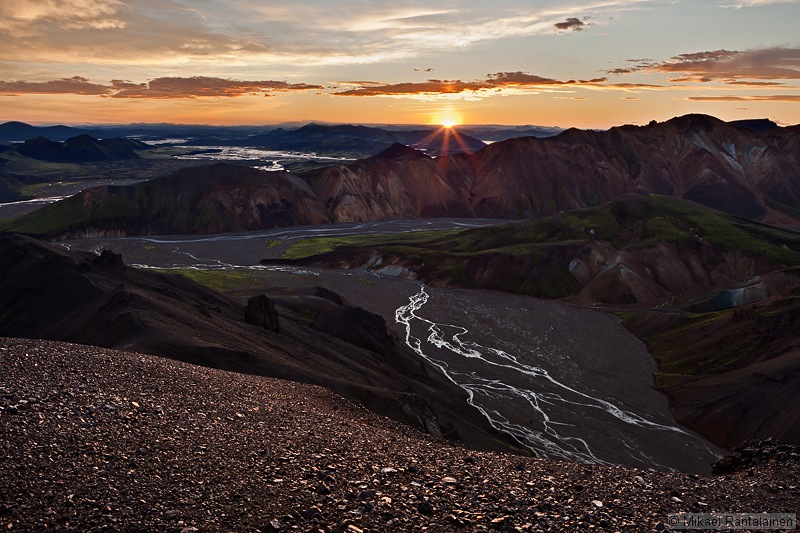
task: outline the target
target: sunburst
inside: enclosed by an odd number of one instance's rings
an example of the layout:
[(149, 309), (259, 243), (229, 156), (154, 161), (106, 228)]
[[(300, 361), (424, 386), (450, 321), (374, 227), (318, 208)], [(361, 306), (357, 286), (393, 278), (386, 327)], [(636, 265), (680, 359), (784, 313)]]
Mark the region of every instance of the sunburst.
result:
[(434, 114), (431, 124), (441, 125), (443, 127), (449, 129), (459, 125), (463, 124), (463, 117), (452, 109), (448, 108), (440, 111)]

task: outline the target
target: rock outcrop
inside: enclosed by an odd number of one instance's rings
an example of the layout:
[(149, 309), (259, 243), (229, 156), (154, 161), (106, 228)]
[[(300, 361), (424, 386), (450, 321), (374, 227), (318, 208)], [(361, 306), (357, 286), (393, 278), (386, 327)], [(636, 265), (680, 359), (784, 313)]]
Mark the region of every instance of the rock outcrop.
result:
[(270, 331), (276, 332), (280, 332), (279, 316), (274, 304), (266, 295), (262, 294), (249, 298), (245, 310), (245, 321), (250, 324), (258, 326)]

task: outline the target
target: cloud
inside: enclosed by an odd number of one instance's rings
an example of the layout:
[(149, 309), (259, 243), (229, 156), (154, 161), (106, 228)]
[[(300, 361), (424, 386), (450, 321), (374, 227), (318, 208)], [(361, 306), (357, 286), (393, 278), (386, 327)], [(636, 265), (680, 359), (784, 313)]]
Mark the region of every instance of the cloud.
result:
[(685, 99), (692, 101), (705, 102), (753, 102), (766, 101), (777, 102), (800, 103), (800, 95), (751, 95), (743, 96), (726, 95), (722, 96), (690, 96)]
[[(270, 72), (277, 66), (301, 67), (363, 64), (411, 59), (492, 41), (552, 33), (555, 22), (570, 31), (587, 27), (589, 18), (608, 20), (620, 12), (639, 8), (655, 0), (578, 0), (566, 6), (552, 0), (533, 5), (523, 0), (501, 0), (488, 8), (479, 0), (433, 3), (428, 0), (410, 0), (400, 3), (342, 0), (335, 2), (300, 0), (286, 4), (253, 0), (81, 0), (4, 0), (0, 4), (0, 60), (24, 63), (117, 65), (131, 66), (167, 76), (172, 68), (201, 63), (227, 73), (232, 66)], [(577, 10), (583, 11), (588, 17), (572, 19)]]
[(770, 5), (787, 4), (795, 4), (800, 3), (800, 0), (739, 0), (730, 4), (723, 4), (719, 7), (728, 8), (732, 8), (739, 9), (749, 7), (761, 7)]
[(374, 82), (363, 83), (353, 88), (332, 93), (338, 96), (389, 96), (393, 97), (438, 96), (450, 96), (459, 95), (470, 98), (482, 98), (490, 96), (529, 93), (571, 91), (578, 87), (596, 90), (614, 90), (633, 91), (643, 89), (664, 89), (664, 86), (652, 84), (624, 83), (608, 84), (608, 79), (604, 77), (581, 80), (559, 80), (520, 71), (489, 73), (485, 79), (471, 81), (430, 79), (425, 82), (409, 82), (390, 84), (381, 84)]
[(530, 86), (553, 85), (562, 85), (566, 82), (530, 74), (520, 71), (514, 72), (500, 72), (492, 74), (488, 74), (487, 84), (503, 86)]
[(111, 87), (92, 83), (88, 79), (78, 76), (74, 77), (42, 82), (16, 81), (4, 81), (0, 80), (0, 94), (7, 95), (34, 94), (66, 94), (89, 95), (106, 95), (111, 93)]
[(586, 27), (592, 25), (585, 22), (584, 21), (589, 19), (585, 16), (583, 20), (573, 17), (569, 17), (563, 22), (559, 22), (554, 24), (555, 31), (563, 32), (571, 30), (574, 31), (582, 31)]
[(110, 96), (114, 98), (153, 98), (157, 99), (172, 98), (228, 97), (235, 97), (247, 95), (270, 94), (275, 92), (302, 91), (313, 89), (323, 89), (321, 85), (297, 84), (291, 84), (280, 81), (243, 81), (199, 76), (186, 78), (176, 77), (169, 77), (157, 78), (146, 84), (117, 84), (118, 91)]
[(743, 86), (756, 87), (769, 87), (784, 86), (787, 84), (783, 82), (762, 81), (742, 80), (731, 80), (724, 83), (731, 85)]
[(662, 62), (644, 62), (632, 68), (618, 70), (627, 70), (631, 72), (659, 72), (671, 74), (683, 74), (670, 80), (674, 82), (695, 81), (719, 81), (728, 82), (738, 80), (779, 80), (800, 79), (800, 48), (790, 48), (774, 47), (772, 48), (738, 51), (721, 49), (713, 51), (705, 51), (681, 54)]
[(378, 84), (372, 83), (356, 88), (334, 93), (339, 96), (382, 96), (459, 94), (467, 92), (478, 92), (490, 88), (486, 83), (476, 82), (466, 82), (458, 80), (440, 80), (432, 79), (425, 82), (408, 82), (392, 84)]
[(120, 0), (16, 0), (0, 3), (0, 30), (6, 31), (15, 36), (20, 37), (30, 34), (31, 28), (41, 24), (50, 25), (67, 30), (90, 29), (103, 30), (124, 28), (127, 24), (119, 17), (119, 11), (126, 5)]
[(167, 77), (157, 78), (145, 83), (136, 83), (125, 80), (112, 80), (109, 85), (96, 84), (83, 77), (76, 76), (71, 78), (41, 82), (15, 81), (0, 81), (0, 94), (71, 94), (103, 96), (112, 98), (153, 99), (192, 98), (229, 98), (250, 95), (271, 95), (275, 93), (324, 89), (322, 86), (302, 83), (291, 84), (284, 81), (246, 81), (209, 77)]

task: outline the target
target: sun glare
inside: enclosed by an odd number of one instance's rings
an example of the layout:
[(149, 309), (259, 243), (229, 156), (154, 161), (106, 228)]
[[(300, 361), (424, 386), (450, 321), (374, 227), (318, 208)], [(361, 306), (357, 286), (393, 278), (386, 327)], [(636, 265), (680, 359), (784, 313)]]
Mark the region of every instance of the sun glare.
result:
[(452, 128), (463, 123), (462, 116), (458, 113), (450, 109), (446, 109), (435, 114), (431, 123), (434, 124), (440, 125), (445, 128)]

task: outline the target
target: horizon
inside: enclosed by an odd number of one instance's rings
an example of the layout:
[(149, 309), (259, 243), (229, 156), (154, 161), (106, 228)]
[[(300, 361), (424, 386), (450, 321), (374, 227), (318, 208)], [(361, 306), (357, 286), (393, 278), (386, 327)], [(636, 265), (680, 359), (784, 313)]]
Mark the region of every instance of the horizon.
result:
[(302, 0), (291, 5), (245, 0), (170, 1), (167, 5), (139, 0), (24, 0), (0, 5), (0, 103), (15, 116), (0, 119), (52, 125), (165, 124), (223, 126), (252, 126), (313, 122), (374, 125), (433, 125), (448, 124), (598, 128), (665, 120), (691, 113), (707, 114), (725, 121), (766, 118), (782, 126), (800, 124), (800, 48), (794, 23), (800, 19), (800, 0), (728, 0), (702, 1), (612, 0), (605, 2), (579, 0), (567, 6), (553, 0), (541, 0), (533, 6), (521, 0), (498, 0), (489, 8), (475, 0), (396, 3)]
[[(599, 131), (628, 125), (641, 126), (649, 124), (652, 120), (637, 124), (629, 123), (620, 124), (603, 128), (579, 128), (567, 125), (519, 124), (508, 124), (488, 123), (482, 124), (462, 123), (450, 125), (429, 123), (425, 124), (417, 123), (371, 123), (349, 122), (332, 122), (315, 120), (299, 121), (289, 121), (277, 123), (251, 124), (218, 124), (151, 122), (112, 123), (39, 123), (16, 120), (8, 120), (0, 119), (0, 126), (10, 123), (19, 123), (41, 128), (63, 126), (74, 128), (94, 128), (154, 126), (230, 128), (247, 128), (274, 127), (300, 128), (310, 125), (335, 126), (351, 125), (377, 128), (386, 127), (417, 127), (440, 128), (457, 130), (463, 128), (488, 128), (505, 129), (538, 128), (564, 131), (571, 128), (582, 129), (593, 129)], [(700, 115), (705, 115), (726, 122), (737, 122), (771, 120), (766, 117), (751, 117), (726, 121), (713, 115), (694, 113)], [(658, 122), (665, 122), (687, 115), (679, 115)], [(778, 128), (799, 125), (799, 124), (778, 124)]]

